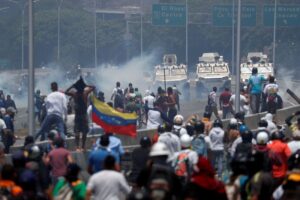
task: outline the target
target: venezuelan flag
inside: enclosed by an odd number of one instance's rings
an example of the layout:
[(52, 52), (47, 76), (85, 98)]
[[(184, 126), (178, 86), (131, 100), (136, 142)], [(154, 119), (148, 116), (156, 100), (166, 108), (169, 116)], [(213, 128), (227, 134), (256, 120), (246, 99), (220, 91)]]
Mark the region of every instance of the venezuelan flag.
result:
[(127, 135), (132, 137), (136, 137), (136, 131), (137, 115), (134, 113), (123, 113), (116, 110), (105, 103), (100, 101), (93, 95), (92, 98), (92, 120), (103, 128), (105, 132), (109, 132), (119, 134)]

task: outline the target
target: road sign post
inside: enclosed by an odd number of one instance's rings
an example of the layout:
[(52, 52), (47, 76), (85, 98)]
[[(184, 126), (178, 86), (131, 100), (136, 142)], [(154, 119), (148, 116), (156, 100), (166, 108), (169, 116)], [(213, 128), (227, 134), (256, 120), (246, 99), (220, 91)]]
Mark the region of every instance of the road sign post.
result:
[(162, 26), (185, 26), (186, 24), (186, 5), (182, 4), (153, 4), (152, 9), (152, 23), (153, 25)]

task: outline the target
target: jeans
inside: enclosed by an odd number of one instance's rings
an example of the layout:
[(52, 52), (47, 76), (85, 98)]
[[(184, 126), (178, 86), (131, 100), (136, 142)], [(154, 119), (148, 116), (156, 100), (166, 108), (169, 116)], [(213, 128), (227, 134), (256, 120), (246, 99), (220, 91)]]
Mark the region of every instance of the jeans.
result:
[(233, 115), (234, 115), (234, 114), (231, 106), (225, 106), (227, 107), (223, 106), (222, 108), (222, 112), (223, 114), (222, 119), (226, 119), (228, 115), (229, 117), (230, 113)]
[(253, 114), (259, 113), (260, 111), (260, 103), (261, 93), (257, 94), (251, 94), (250, 103), (251, 110)]
[(217, 169), (217, 173), (219, 178), (222, 178), (223, 166), (224, 155), (224, 151), (222, 150), (213, 150), (212, 153), (212, 164), (215, 169)]
[(49, 114), (51, 115), (47, 115), (43, 122), (42, 122), (40, 130), (36, 133), (35, 137), (35, 141), (40, 135), (41, 137), (41, 141), (45, 140), (46, 138), (46, 133), (48, 133), (51, 129), (53, 125), (56, 125), (58, 133), (59, 133), (61, 138), (65, 140), (65, 131), (63, 118), (59, 116), (54, 114)]

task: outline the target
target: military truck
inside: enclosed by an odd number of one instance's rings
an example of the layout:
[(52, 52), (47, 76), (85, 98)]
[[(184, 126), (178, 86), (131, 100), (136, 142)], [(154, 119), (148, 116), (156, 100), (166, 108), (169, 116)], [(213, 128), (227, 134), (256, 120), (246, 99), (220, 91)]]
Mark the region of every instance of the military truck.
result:
[(174, 54), (167, 54), (163, 56), (163, 63), (154, 67), (154, 84), (156, 85), (160, 85), (162, 86), (166, 81), (167, 86), (171, 86), (175, 84), (181, 85), (180, 84), (188, 82), (187, 69), (187, 65), (183, 64), (177, 64), (177, 56)]
[(267, 77), (270, 75), (274, 75), (274, 71), (273, 64), (269, 62), (268, 57), (267, 55), (262, 53), (263, 52), (249, 52), (247, 56), (247, 62), (241, 63), (240, 67), (241, 75), (241, 81), (243, 84), (247, 84), (248, 82), (248, 80), (252, 73), (252, 68), (255, 67), (258, 69), (258, 74), (265, 75), (263, 76)]
[(223, 60), (223, 56), (220, 56), (219, 53), (213, 52), (215, 53), (203, 53), (201, 57), (199, 57), (199, 63), (197, 64), (196, 71), (196, 84), (197, 92), (201, 92), (199, 90), (203, 92), (207, 92), (213, 88), (215, 86), (222, 90), (223, 88), (227, 87), (231, 88), (231, 81), (230, 72), (229, 68), (228, 63)]

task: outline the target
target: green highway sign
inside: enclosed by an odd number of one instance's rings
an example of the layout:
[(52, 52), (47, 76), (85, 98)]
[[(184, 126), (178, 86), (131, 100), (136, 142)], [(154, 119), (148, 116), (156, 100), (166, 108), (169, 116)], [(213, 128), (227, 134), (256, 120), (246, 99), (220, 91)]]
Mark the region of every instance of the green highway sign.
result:
[[(212, 21), (214, 26), (223, 27), (230, 27), (232, 26), (233, 6), (231, 5), (214, 5), (212, 9)], [(246, 26), (251, 27), (256, 26), (256, 15), (257, 11), (256, 10), (256, 6), (252, 5), (243, 5), (241, 8), (241, 26)], [(237, 7), (235, 7), (235, 11), (237, 12)]]
[(152, 9), (152, 23), (153, 25), (162, 26), (185, 26), (186, 24), (186, 6), (183, 4), (153, 4)]
[[(276, 19), (276, 26), (300, 26), (300, 6), (299, 4), (297, 5), (279, 5), (277, 6)], [(274, 5), (265, 5), (263, 11), (263, 24), (266, 26), (273, 26), (274, 24)]]

